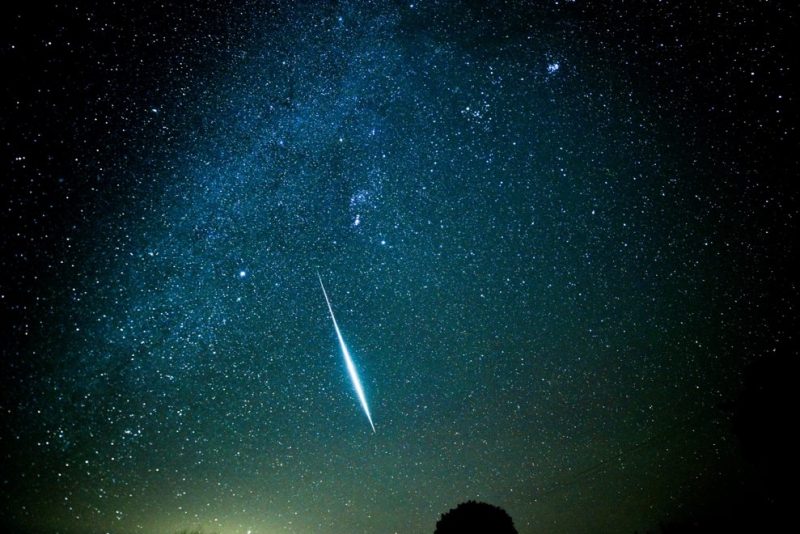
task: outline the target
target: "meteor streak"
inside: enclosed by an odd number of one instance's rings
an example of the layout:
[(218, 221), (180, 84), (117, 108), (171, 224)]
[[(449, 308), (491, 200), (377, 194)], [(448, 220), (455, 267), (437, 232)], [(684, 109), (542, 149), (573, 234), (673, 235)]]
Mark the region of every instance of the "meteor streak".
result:
[(345, 343), (335, 318), (333, 310), (321, 277), (319, 273), (317, 273), (330, 315), (334, 326), (347, 368), (349, 374), (358, 398), (374, 433), (375, 429), (365, 395), (353, 361), (348, 349)]

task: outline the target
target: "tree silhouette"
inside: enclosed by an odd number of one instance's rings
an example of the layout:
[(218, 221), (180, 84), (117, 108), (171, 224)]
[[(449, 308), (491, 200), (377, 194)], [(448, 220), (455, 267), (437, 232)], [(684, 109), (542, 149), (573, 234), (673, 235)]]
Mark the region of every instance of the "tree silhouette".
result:
[(443, 514), (437, 523), (435, 534), (461, 534), (465, 533), (486, 534), (518, 534), (512, 519), (506, 511), (499, 507), (486, 503), (469, 500)]

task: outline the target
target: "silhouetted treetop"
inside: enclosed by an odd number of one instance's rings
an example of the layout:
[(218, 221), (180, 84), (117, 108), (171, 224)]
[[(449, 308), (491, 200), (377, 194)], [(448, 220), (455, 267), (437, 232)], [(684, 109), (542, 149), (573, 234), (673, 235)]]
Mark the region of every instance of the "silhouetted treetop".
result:
[(443, 514), (437, 523), (435, 534), (462, 534), (466, 533), (485, 534), (518, 534), (512, 519), (506, 511), (499, 507), (487, 503), (472, 501), (467, 501)]

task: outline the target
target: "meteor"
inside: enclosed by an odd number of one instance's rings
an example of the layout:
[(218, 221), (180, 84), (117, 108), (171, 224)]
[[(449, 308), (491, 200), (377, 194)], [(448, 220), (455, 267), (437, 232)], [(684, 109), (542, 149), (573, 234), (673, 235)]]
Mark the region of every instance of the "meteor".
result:
[(326, 302), (338, 339), (341, 350), (343, 354), (348, 372), (359, 400), (374, 433), (375, 429), (365, 395), (353, 361), (348, 349), (345, 343), (335, 318), (333, 310), (321, 277), (319, 273), (317, 273)]

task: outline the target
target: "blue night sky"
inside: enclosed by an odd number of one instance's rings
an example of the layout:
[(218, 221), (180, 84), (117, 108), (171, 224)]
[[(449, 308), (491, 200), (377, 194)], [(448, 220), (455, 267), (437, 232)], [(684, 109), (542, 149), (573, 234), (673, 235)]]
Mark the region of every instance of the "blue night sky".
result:
[[(169, 533), (191, 528), (220, 534), (432, 532), (441, 513), (470, 498), (505, 508), (520, 533), (635, 532), (688, 520), (751, 490), (753, 470), (737, 437), (732, 407), (752, 364), (776, 352), (791, 355), (798, 287), (790, 270), (798, 221), (795, 56), (789, 44), (798, 9), (783, 2), (514, 2), (138, 2), (122, 1), (2, 7), (0, 109), (0, 307), (2, 313), (0, 514), (5, 533)], [(348, 373), (317, 275), (321, 275), (342, 334), (358, 370), (375, 427), (373, 433)]]

